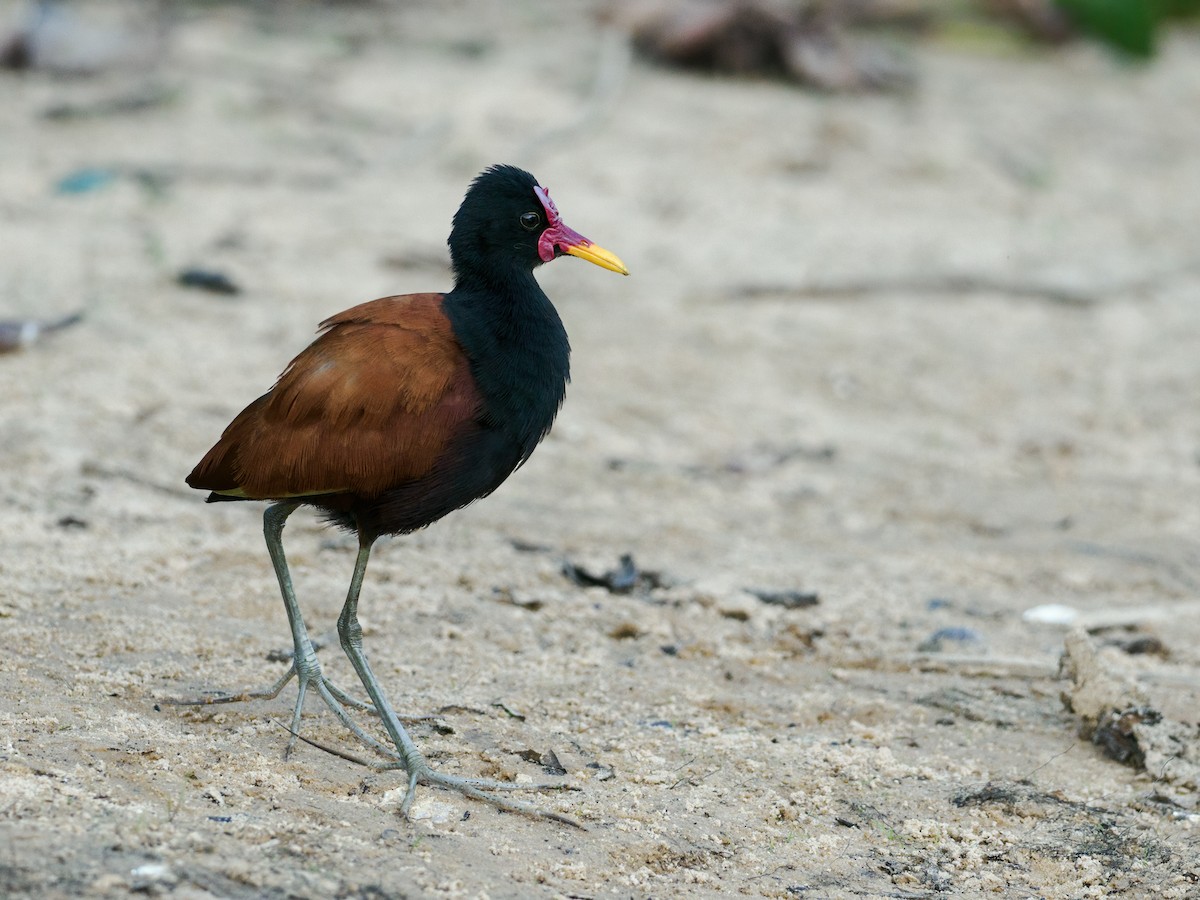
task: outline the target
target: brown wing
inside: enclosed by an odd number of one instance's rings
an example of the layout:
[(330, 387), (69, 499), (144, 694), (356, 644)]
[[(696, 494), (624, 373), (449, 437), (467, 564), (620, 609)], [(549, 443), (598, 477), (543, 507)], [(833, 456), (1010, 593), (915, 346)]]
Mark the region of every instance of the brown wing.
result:
[(428, 474), (456, 430), (479, 413), (480, 401), (467, 360), (441, 308), (441, 294), (420, 294), (385, 298), (356, 306), (321, 323), (324, 333), (290, 363), (274, 387), (239, 414), (188, 478), (189, 486), (261, 500), (345, 492), (368, 496)]

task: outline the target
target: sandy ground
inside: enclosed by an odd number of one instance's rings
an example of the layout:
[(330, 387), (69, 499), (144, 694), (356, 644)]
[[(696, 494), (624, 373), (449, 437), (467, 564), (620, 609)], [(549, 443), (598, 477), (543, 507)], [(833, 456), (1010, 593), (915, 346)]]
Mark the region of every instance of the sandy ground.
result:
[[(1141, 773), (1080, 738), (1057, 670), (1065, 628), (1022, 620), (1035, 605), (1066, 604), (1090, 627), (1103, 664), (1194, 737), (1200, 689), (1200, 323), (1197, 224), (1200, 220), (1200, 38), (1176, 34), (1154, 66), (1130, 69), (1085, 45), (1039, 57), (917, 48), (918, 88), (906, 97), (826, 97), (768, 83), (710, 80), (628, 62), (579, 5), (537, 2), (400, 9), (321, 7), (288, 16), (218, 7), (181, 15), (161, 66), (82, 79), (5, 75), (0, 82), (0, 310), (5, 318), (50, 318), (84, 308), (85, 322), (0, 360), (0, 888), (4, 896), (352, 897), (649, 897), (1200, 896), (1200, 828), (1195, 785), (1166, 764)], [(424, 789), (408, 822), (398, 815), (404, 780), (304, 746), (283, 761), (290, 698), (192, 711), (161, 705), (163, 698), (267, 684), (284, 669), (266, 657), (289, 642), (254, 503), (206, 506), (182, 479), (236, 411), (265, 388), (324, 316), (375, 295), (449, 287), (443, 239), (468, 179), (497, 160), (525, 165), (550, 187), (569, 224), (625, 258), (631, 279), (565, 259), (540, 271), (572, 334), (574, 379), (559, 425), (531, 462), (495, 495), (424, 532), (378, 546), (363, 595), (367, 651), (400, 709), (442, 716), (412, 729), (429, 756), (448, 772), (568, 782), (580, 789), (539, 801), (587, 826), (582, 831)], [(332, 629), (352, 566), (352, 543), (299, 513), (286, 533), (301, 600), (315, 632)], [(567, 580), (564, 559), (603, 572), (628, 552), (651, 577), (624, 595)], [(234, 298), (178, 287), (174, 274), (192, 264), (223, 270), (245, 289)], [(46, 119), (56, 104), (91, 110), (149, 90), (167, 101), (136, 111)], [(329, 713), (310, 703), (306, 735), (358, 753)], [(93, 191), (57, 192), (59, 179), (90, 166), (115, 175)], [(817, 604), (786, 609), (752, 592), (816, 593)], [(1114, 643), (1156, 637), (1162, 652), (1130, 656)], [(344, 685), (354, 677), (334, 645), (323, 662)], [(568, 775), (543, 772), (552, 750)]]

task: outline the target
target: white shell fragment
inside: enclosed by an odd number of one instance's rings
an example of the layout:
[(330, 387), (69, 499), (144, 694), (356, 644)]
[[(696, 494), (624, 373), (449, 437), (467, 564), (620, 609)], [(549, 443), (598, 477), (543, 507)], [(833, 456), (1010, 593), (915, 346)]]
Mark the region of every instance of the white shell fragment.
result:
[(1026, 609), (1022, 615), (1022, 620), (1029, 623), (1068, 626), (1075, 623), (1079, 616), (1079, 611), (1072, 607), (1062, 604), (1043, 604)]

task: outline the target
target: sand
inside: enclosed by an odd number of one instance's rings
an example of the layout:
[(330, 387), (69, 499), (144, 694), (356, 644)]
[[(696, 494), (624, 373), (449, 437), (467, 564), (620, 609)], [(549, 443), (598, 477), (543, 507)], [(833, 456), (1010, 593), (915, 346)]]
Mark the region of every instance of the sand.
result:
[[(1143, 772), (1084, 739), (1058, 669), (1068, 625), (1022, 617), (1050, 603), (1090, 633), (1098, 665), (1172, 722), (1193, 751), (1200, 689), (1200, 317), (1196, 230), (1200, 215), (1200, 38), (1180, 32), (1151, 66), (1128, 67), (1088, 44), (1036, 55), (914, 44), (917, 86), (905, 96), (824, 96), (769, 82), (720, 80), (645, 66), (593, 22), (589, 5), (537, 3), (183, 9), (158, 63), (69, 79), (38, 72), (0, 77), (0, 319), (86, 318), (0, 361), (0, 894), (12, 897), (631, 897), (1200, 896), (1200, 818), (1195, 785), (1165, 761)], [(269, 684), (285, 667), (267, 657), (290, 643), (255, 504), (206, 505), (182, 480), (240, 407), (263, 391), (326, 315), (374, 296), (449, 287), (444, 236), (469, 178), (500, 160), (528, 167), (552, 190), (567, 223), (624, 258), (630, 279), (567, 258), (539, 271), (572, 336), (573, 382), (556, 428), (530, 462), (493, 496), (423, 532), (377, 546), (361, 605), (369, 657), (400, 710), (439, 717), (411, 727), (433, 762), (450, 773), (568, 783), (579, 790), (532, 798), (587, 829), (518, 816), (445, 792), (420, 789), (410, 822), (398, 815), (405, 780), (304, 745), (284, 761), (292, 687), (273, 700), (189, 711), (162, 700)], [(285, 532), (300, 599), (315, 634), (332, 630), (353, 565), (353, 541), (299, 512)], [(643, 577), (625, 594), (568, 580), (564, 561), (601, 574), (630, 553)], [(328, 712), (309, 703), (304, 735), (365, 757)], [(243, 289), (236, 297), (181, 287), (174, 279), (189, 265), (223, 272)], [(326, 670), (348, 687), (354, 677), (335, 643), (321, 651)], [(95, 189), (64, 193), (61, 178), (99, 168)], [(140, 95), (154, 102), (129, 112), (104, 105)], [(99, 113), (47, 118), (61, 104)]]

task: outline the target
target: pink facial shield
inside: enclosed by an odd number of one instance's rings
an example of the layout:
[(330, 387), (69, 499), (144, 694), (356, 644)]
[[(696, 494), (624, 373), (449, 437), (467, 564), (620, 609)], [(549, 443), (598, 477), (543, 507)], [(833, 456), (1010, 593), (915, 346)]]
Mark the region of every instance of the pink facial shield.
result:
[(539, 237), (538, 246), (539, 257), (544, 263), (554, 259), (558, 250), (581, 258), (607, 269), (627, 275), (628, 271), (618, 257), (587, 239), (564, 224), (559, 213), (546, 188), (536, 185), (534, 189), (546, 215), (547, 226)]
[(538, 245), (539, 255), (543, 262), (548, 262), (554, 259), (556, 246), (561, 244), (564, 253), (569, 246), (587, 245), (591, 243), (562, 222), (561, 216), (547, 190), (539, 185), (534, 187), (534, 191), (542, 205), (546, 215), (547, 227), (541, 234)]

